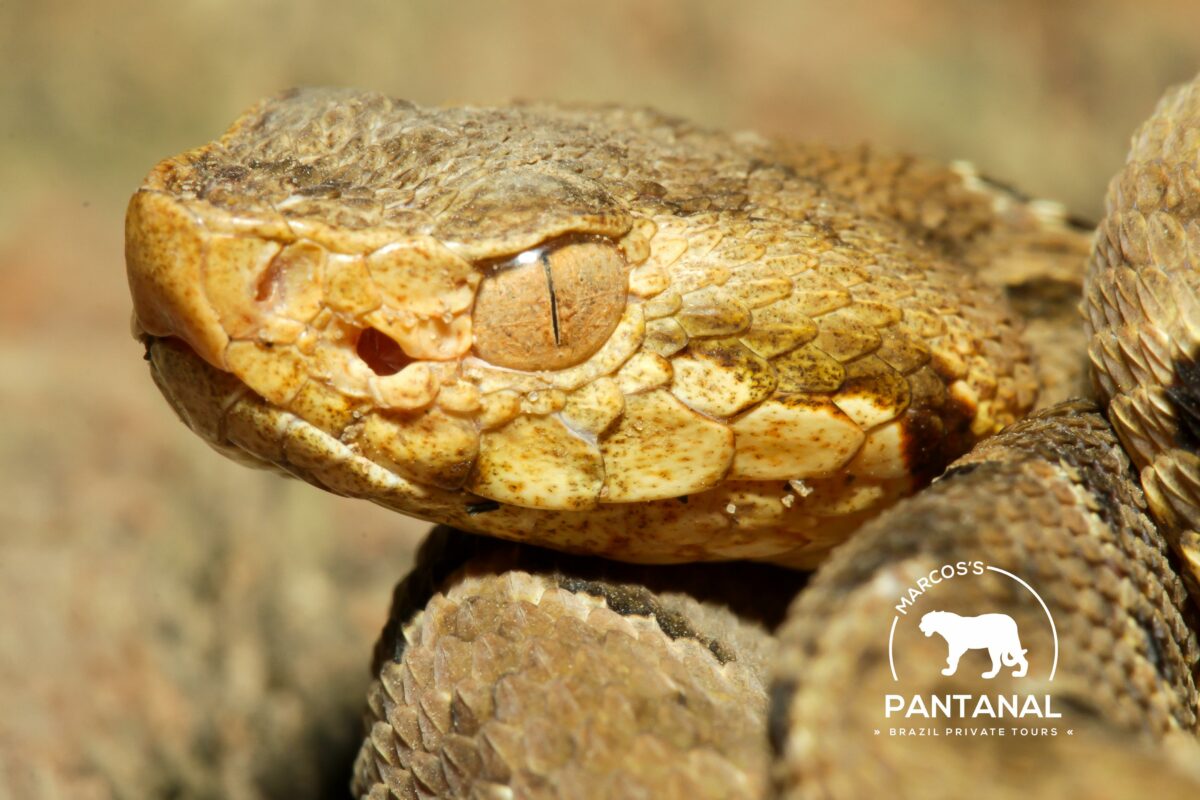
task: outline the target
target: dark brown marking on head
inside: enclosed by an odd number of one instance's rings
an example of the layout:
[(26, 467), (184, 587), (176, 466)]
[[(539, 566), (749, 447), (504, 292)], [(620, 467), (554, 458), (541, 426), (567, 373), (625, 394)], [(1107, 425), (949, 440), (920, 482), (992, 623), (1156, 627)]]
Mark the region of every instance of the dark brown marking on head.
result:
[(945, 454), (945, 429), (940, 417), (934, 410), (910, 408), (905, 414), (903, 437), (903, 452), (905, 464), (919, 487), (928, 483), (944, 469), (948, 460)]
[[(941, 473), (953, 460), (966, 453), (977, 441), (971, 430), (971, 424), (976, 414), (976, 408), (947, 394), (945, 401), (936, 407), (914, 403), (905, 413), (904, 446), (904, 458), (917, 489), (926, 485)], [(949, 383), (948, 376), (938, 373), (944, 382)]]

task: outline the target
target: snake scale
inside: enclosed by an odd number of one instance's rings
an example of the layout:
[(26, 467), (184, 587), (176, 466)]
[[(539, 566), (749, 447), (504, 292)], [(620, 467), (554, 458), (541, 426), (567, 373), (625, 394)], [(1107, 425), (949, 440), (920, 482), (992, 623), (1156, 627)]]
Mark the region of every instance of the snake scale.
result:
[[(125, 238), (135, 326), (159, 388), (189, 427), (227, 456), (440, 523), (397, 592), (376, 656), (353, 792), (362, 797), (798, 797), (1193, 796), (1200, 787), (1200, 649), (1193, 593), (1200, 568), (1200, 316), (1195, 265), (1200, 257), (1200, 83), (1173, 90), (1139, 132), (1094, 238), (1050, 206), (1021, 198), (971, 172), (862, 148), (810, 147), (711, 131), (648, 110), (527, 104), (498, 108), (424, 108), (367, 92), (295, 89), (250, 108), (219, 140), (158, 164), (130, 203)], [(928, 666), (938, 649), (899, 622), (908, 585), (915, 605), (927, 591), (941, 608), (1002, 609), (1022, 639), (991, 676)], [(949, 709), (927, 737), (898, 735), (882, 712), (902, 674), (908, 694), (1022, 692), (1062, 724), (1017, 735), (961, 735), (979, 713)], [(1086, 392), (1089, 359), (1097, 404), (1065, 398)]]

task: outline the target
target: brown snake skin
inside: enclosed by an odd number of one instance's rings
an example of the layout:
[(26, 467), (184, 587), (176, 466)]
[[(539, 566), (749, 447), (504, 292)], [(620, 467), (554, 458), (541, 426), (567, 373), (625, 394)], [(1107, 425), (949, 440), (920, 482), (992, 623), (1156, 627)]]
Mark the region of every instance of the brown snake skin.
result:
[(423, 109), (374, 94), (310, 90), (283, 94), (249, 110), (220, 140), (159, 164), (130, 203), (126, 254), (138, 330), (146, 339), (155, 378), (184, 418), (218, 449), (426, 519), (504, 538), (646, 563), (753, 558), (811, 567), (855, 526), (929, 480), (975, 441), (1025, 413), (1035, 400), (1038, 381), (1015, 315), (992, 281), (1020, 280), (1041, 251), (1083, 252), (1081, 235), (1042, 224), (1021, 203), (997, 214), (999, 198), (968, 188), (960, 175), (912, 159), (780, 146), (754, 136), (709, 132), (648, 111), (532, 105), (493, 109)]
[[(437, 529), (397, 592), (376, 656), (353, 792), (359, 797), (1194, 797), (1200, 789), (1200, 650), (1193, 590), (1200, 565), (1200, 377), (1199, 253), (1200, 83), (1172, 91), (1138, 134), (1125, 171), (1114, 179), (1084, 287), (1085, 331), (1072, 320), (1084, 239), (1060, 218), (968, 174), (866, 151), (796, 147), (701, 131), (647, 112), (607, 109), (420, 110), (369, 94), (291, 93), (251, 109), (221, 141), (159, 165), (132, 203), (126, 237), (136, 320), (156, 381), (189, 426), (229, 455), (465, 529), (647, 563), (747, 557), (808, 566), (853, 530), (813, 577), (758, 563), (639, 567)], [(1001, 612), (1014, 629), (990, 676), (976, 641), (958, 663), (953, 646)], [(885, 706), (946, 696), (967, 698), (942, 716), (889, 716)], [(1036, 381), (1042, 410), (976, 445), (928, 489), (895, 504), (968, 446), (1032, 408)], [(977, 699), (1009, 696), (1036, 709), (1015, 720), (968, 714)], [(1084, 336), (1103, 408), (1062, 398), (1079, 391)], [(546, 299), (552, 331), (519, 315)], [(479, 180), (480, 143), (493, 144), (491, 182)]]

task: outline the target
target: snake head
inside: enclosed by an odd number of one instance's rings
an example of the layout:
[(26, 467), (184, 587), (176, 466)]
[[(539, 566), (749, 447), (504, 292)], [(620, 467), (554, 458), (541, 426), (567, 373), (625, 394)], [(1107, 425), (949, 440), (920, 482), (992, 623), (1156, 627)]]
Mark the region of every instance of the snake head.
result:
[(1026, 354), (1004, 302), (886, 219), (865, 214), (796, 169), (775, 146), (755, 136), (715, 134), (645, 110), (544, 106), (428, 109), (373, 93), (297, 89), (253, 106), (217, 141), (159, 163), (130, 201), (125, 248), (137, 335), (146, 340), (156, 381), (186, 421), (221, 451), (422, 517), (480, 532), (642, 561), (784, 557), (808, 564), (868, 516), (928, 480), (973, 441), (1023, 412), (1035, 396)]

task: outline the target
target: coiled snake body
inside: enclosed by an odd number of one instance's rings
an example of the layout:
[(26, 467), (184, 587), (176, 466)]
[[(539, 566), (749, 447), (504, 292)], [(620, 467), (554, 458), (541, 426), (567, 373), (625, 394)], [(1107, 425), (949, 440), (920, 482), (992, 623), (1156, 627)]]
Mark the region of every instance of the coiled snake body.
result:
[[(369, 798), (435, 796), (835, 796), (1028, 793), (1028, 786), (1092, 797), (1154, 786), (1181, 794), (1200, 785), (1187, 766), (1198, 724), (1196, 621), (1184, 585), (1196, 585), (1199, 421), (1196, 186), (1199, 88), (1171, 94), (1138, 136), (1126, 171), (1114, 181), (1087, 277), (1085, 332), (1068, 320), (1088, 240), (1057, 214), (996, 189), (969, 172), (864, 150), (801, 147), (706, 131), (647, 111), (526, 105), (499, 109), (424, 109), (369, 93), (292, 91), (250, 109), (219, 141), (161, 163), (131, 200), (126, 253), (136, 321), (156, 382), (187, 424), (230, 456), (457, 528), (522, 543), (489, 542), (446, 527), (426, 544), (414, 574), (400, 584), (378, 652), (354, 791)], [(1025, 692), (1066, 709), (1053, 737), (948, 735), (924, 742), (887, 731), (880, 704), (897, 673), (912, 676), (905, 692), (982, 692), (980, 678), (930, 671), (916, 644), (895, 656), (886, 628), (903, 587), (948, 565), (978, 563), (1003, 571), (938, 583), (937, 603), (1004, 608), (1031, 654), (1055, 651), (1055, 672), (997, 678), (988, 690)], [(810, 568), (854, 530), (798, 599), (777, 641), (772, 635), (800, 573), (748, 563), (654, 567), (598, 561), (587, 555), (650, 563), (751, 559)], [(1035, 406), (1082, 390), (1083, 336), (1120, 442), (1086, 402), (1063, 403), (1011, 426)], [(914, 498), (901, 502), (974, 444), (1005, 427)], [(1038, 604), (1001, 573), (1042, 588)]]

